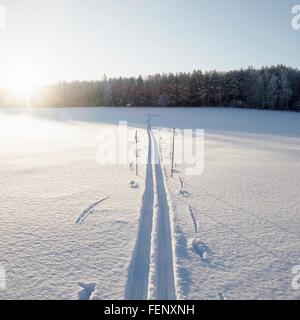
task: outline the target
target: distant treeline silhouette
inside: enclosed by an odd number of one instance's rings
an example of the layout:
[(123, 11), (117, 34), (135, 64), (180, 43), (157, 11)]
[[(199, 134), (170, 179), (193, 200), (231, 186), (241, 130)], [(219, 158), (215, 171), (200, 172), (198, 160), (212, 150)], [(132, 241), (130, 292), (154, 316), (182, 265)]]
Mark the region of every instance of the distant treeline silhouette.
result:
[[(30, 102), (33, 106), (48, 107), (79, 107), (102, 106), (161, 106), (165, 107), (180, 106), (210, 107), (217, 106), (223, 106), (280, 110), (300, 111), (300, 70), (282, 65), (257, 69), (252, 68), (223, 72), (214, 71), (204, 72), (197, 70), (187, 73), (154, 74), (146, 77), (114, 78), (109, 79), (105, 76), (100, 81), (85, 81), (63, 82), (43, 88), (39, 96)], [(0, 105), (5, 106), (21, 105), (21, 101), (9, 101), (3, 92), (0, 96)]]

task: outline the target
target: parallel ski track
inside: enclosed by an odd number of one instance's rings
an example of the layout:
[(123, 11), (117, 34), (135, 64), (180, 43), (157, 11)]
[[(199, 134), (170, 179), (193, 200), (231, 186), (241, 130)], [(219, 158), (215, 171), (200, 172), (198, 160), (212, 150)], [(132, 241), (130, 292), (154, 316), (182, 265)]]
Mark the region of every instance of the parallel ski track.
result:
[[(169, 213), (169, 207), (163, 172), (159, 155), (159, 148), (148, 123), (148, 162), (146, 172), (146, 184), (142, 202), (139, 226), (138, 235), (131, 263), (129, 267), (127, 283), (125, 293), (125, 298), (131, 300), (146, 300), (149, 296), (149, 284), (150, 279), (154, 279), (154, 295), (150, 296), (151, 299), (165, 300), (176, 300), (173, 259), (173, 250), (171, 232), (171, 224)], [(154, 222), (156, 222), (155, 233), (153, 229)], [(151, 255), (155, 256), (151, 260)]]

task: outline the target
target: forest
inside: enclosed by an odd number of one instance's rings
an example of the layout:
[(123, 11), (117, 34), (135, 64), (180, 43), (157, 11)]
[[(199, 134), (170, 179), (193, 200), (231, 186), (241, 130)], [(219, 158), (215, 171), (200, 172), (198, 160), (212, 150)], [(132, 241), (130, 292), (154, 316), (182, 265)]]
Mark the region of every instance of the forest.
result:
[[(104, 75), (103, 80), (85, 81), (74, 81), (70, 82), (64, 81), (41, 88), (38, 96), (32, 98), (29, 103), (34, 107), (82, 107), (105, 106), (124, 106), (197, 107), (232, 107), (300, 111), (300, 70), (282, 65), (260, 68), (259, 69), (251, 68), (223, 72), (213, 71), (202, 72), (200, 69), (189, 72), (150, 75), (146, 77), (108, 78)], [(0, 93), (0, 106), (6, 107), (15, 106), (24, 106), (25, 102), (18, 99), (9, 99), (8, 95), (3, 89)]]

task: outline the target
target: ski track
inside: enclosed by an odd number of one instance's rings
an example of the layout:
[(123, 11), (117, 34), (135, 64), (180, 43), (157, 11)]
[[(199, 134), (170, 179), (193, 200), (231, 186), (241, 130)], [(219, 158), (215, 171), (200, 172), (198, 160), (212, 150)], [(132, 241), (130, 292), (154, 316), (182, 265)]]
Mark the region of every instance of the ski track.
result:
[(129, 300), (140, 300), (138, 299), (146, 300), (148, 293), (148, 282), (150, 262), (151, 238), (153, 219), (153, 205), (154, 197), (153, 174), (151, 161), (152, 153), (150, 134), (148, 129), (148, 137), (149, 141), (148, 146), (148, 160), (146, 172), (146, 184), (142, 202), (142, 207), (141, 209), (138, 236), (132, 260), (129, 268), (128, 277), (125, 295), (125, 298)]
[(151, 293), (151, 298), (159, 300), (175, 300), (176, 296), (173, 258), (173, 253), (171, 231), (171, 223), (169, 213), (169, 209), (168, 198), (159, 153), (159, 149), (154, 135), (151, 133), (152, 146), (153, 150), (153, 163), (155, 175), (155, 193), (156, 215), (155, 238), (153, 242), (154, 247), (152, 251), (154, 256), (153, 262), (153, 266), (151, 269), (153, 273), (150, 277), (154, 282), (154, 292)]
[(109, 196), (108, 196), (94, 203), (84, 210), (79, 216), (75, 223), (75, 225), (79, 225), (82, 224), (89, 215), (94, 213), (94, 211), (99, 204), (110, 198)]
[(163, 172), (160, 160), (158, 145), (151, 131), (150, 121), (148, 121), (148, 162), (147, 166), (145, 191), (143, 196), (138, 235), (132, 260), (129, 267), (127, 283), (125, 293), (125, 298), (131, 300), (143, 300), (147, 299), (168, 300), (176, 300), (173, 259), (173, 250), (171, 232), (171, 223), (169, 213), (169, 207)]

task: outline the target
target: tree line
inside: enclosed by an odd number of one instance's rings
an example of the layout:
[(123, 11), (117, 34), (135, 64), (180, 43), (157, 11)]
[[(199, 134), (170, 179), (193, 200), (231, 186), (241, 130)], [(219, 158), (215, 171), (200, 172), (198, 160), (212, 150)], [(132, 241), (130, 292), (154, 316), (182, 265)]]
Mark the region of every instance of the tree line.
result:
[(105, 106), (157, 106), (168, 107), (183, 106), (208, 107), (223, 106), (279, 110), (300, 110), (300, 70), (281, 65), (260, 68), (258, 69), (250, 68), (224, 72), (213, 71), (205, 72), (198, 70), (186, 73), (156, 74), (145, 77), (113, 78), (108, 79), (105, 75), (100, 81), (85, 81), (63, 82), (43, 88), (41, 95), (30, 102), (35, 106), (48, 107), (68, 107)]

